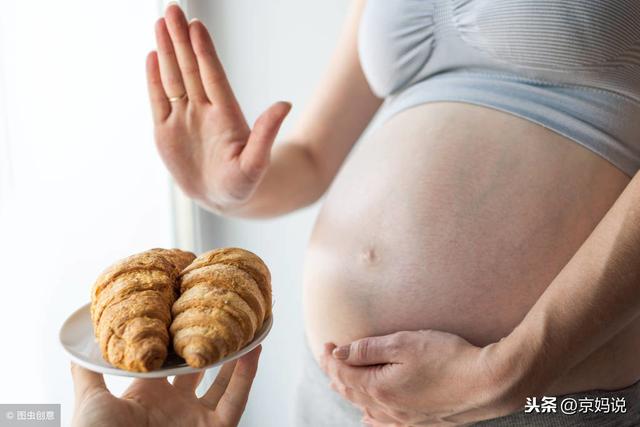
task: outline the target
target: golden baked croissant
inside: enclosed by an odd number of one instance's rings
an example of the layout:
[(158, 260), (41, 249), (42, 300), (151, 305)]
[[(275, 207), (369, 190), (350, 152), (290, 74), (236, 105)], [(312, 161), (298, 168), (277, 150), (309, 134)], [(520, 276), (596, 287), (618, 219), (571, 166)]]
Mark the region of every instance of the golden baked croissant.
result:
[(104, 359), (116, 367), (131, 371), (145, 372), (159, 368), (165, 360), (169, 341), (168, 328), (171, 323), (171, 308), (177, 296), (177, 280), (181, 271), (195, 258), (194, 254), (176, 249), (153, 249), (124, 258), (105, 270), (98, 278), (92, 288), (91, 305), (91, 316), (95, 333)]
[(259, 257), (248, 251), (236, 248), (224, 248), (208, 252), (195, 259), (182, 273), (179, 278), (181, 295), (172, 306), (173, 321), (170, 327), (174, 349), (192, 367), (203, 367), (211, 364), (238, 350), (251, 341), (271, 313), (271, 280), (269, 270)]

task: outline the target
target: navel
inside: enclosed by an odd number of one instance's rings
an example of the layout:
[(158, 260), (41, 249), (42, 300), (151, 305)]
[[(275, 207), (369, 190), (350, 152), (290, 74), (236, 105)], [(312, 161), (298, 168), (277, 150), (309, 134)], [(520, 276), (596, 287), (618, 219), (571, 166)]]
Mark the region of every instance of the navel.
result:
[(366, 265), (372, 265), (376, 264), (379, 260), (379, 256), (375, 247), (373, 245), (364, 247), (360, 253), (359, 257), (361, 262)]

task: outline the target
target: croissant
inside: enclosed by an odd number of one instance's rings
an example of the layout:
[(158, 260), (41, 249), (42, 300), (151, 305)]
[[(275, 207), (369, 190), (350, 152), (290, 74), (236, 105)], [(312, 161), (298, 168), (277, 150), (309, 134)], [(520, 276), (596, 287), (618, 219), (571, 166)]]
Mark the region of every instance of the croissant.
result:
[(269, 270), (259, 257), (248, 251), (236, 248), (222, 248), (205, 253), (194, 260), (181, 274), (179, 279), (181, 295), (172, 306), (173, 321), (170, 327), (174, 349), (192, 367), (200, 368), (211, 364), (238, 350), (251, 341), (264, 322), (271, 314), (271, 279)]
[(159, 368), (166, 358), (169, 339), (168, 328), (171, 323), (171, 307), (177, 296), (178, 277), (181, 271), (195, 258), (194, 254), (176, 249), (153, 249), (122, 259), (105, 270), (98, 278), (92, 287), (90, 312), (96, 338), (104, 359), (116, 367), (131, 371), (146, 372)]

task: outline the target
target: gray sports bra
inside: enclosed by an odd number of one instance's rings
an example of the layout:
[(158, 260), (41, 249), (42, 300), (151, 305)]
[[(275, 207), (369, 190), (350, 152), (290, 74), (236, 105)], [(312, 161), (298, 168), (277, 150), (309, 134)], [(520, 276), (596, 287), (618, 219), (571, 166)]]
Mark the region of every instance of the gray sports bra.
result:
[(358, 49), (363, 70), (374, 93), (387, 99), (379, 115), (380, 122), (405, 109), (430, 101), (458, 101), (481, 105), (508, 112), (542, 125), (573, 140), (603, 157), (632, 177), (640, 167), (640, 0), (368, 0), (359, 26)]

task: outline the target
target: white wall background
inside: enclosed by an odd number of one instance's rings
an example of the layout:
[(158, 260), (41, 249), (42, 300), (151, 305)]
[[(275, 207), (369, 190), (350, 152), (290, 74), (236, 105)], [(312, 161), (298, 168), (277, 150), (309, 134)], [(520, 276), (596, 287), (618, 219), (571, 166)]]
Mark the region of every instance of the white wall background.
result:
[[(63, 425), (69, 425), (72, 408), (72, 393), (68, 359), (58, 345), (58, 330), (66, 316), (89, 300), (90, 286), (99, 272), (115, 259), (152, 246), (171, 246), (171, 216), (167, 176), (153, 144), (152, 127), (145, 86), (145, 55), (153, 46), (153, 26), (158, 10), (156, 1), (0, 0), (0, 283), (2, 293), (0, 312), (1, 366), (0, 403), (62, 403)], [(117, 393), (127, 381), (109, 378), (108, 382)]]
[[(286, 99), (294, 104), (280, 134), (280, 138), (285, 137), (313, 92), (320, 77), (324, 72), (336, 43), (349, 2), (344, 0), (316, 1), (276, 0), (226, 0), (222, 1), (200, 0), (187, 0), (190, 17), (196, 16), (208, 26), (239, 101), (250, 124), (273, 102)], [(252, 221), (223, 219), (199, 210), (196, 217), (200, 231), (198, 246), (200, 250), (223, 246), (238, 246), (248, 248), (263, 257), (272, 271), (274, 299), (274, 327), (263, 347), (259, 370), (241, 426), (277, 427), (290, 426), (294, 390), (300, 369), (304, 341), (301, 304), (302, 298), (302, 271), (305, 249), (317, 211), (315, 206), (283, 217), (266, 221)]]
[[(153, 47), (153, 26), (161, 1), (0, 0), (0, 258), (2, 301), (0, 312), (0, 333), (2, 337), (0, 403), (62, 403), (63, 425), (68, 425), (73, 407), (69, 362), (56, 341), (60, 325), (73, 310), (89, 301), (89, 287), (103, 267), (117, 258), (155, 246), (171, 246), (173, 241), (168, 177), (154, 147), (144, 76), (144, 55)], [(283, 128), (282, 136), (292, 126), (313, 90), (334, 47), (349, 2), (342, 0), (317, 2), (288, 0), (184, 0), (190, 15), (199, 17), (209, 26), (238, 97), (250, 123), (272, 102), (282, 99), (293, 102), (294, 108)], [(243, 246), (263, 256), (273, 271), (275, 326), (264, 347), (259, 373), (242, 424), (246, 426), (291, 426), (289, 417), (303, 343), (301, 288), (303, 254), (317, 208), (313, 207), (275, 220), (254, 222), (221, 219), (197, 210), (195, 220), (200, 232), (195, 240), (199, 250), (228, 245)], [(107, 377), (108, 386), (117, 395), (129, 384), (124, 378)]]

